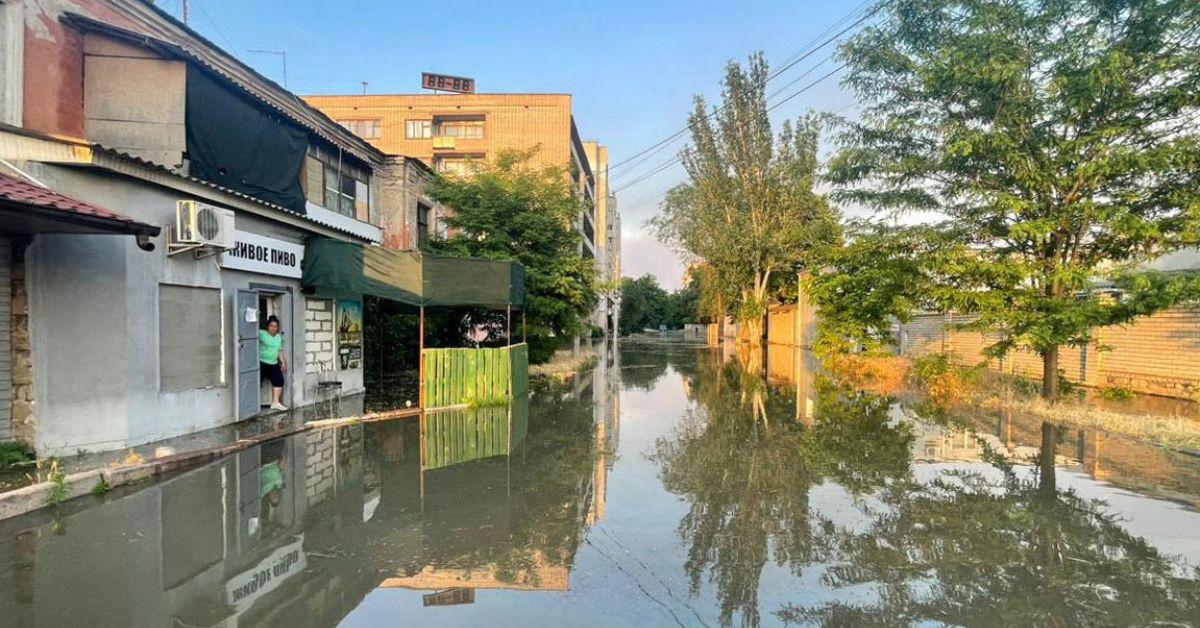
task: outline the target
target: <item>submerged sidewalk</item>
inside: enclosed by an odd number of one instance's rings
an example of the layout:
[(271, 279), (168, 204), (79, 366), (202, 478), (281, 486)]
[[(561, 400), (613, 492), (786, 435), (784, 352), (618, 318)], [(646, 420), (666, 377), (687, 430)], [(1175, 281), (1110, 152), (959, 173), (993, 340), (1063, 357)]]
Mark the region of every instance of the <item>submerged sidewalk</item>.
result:
[(0, 479), (0, 521), (93, 492), (101, 493), (122, 485), (183, 469), (236, 452), (260, 443), (303, 431), (343, 423), (418, 416), (420, 409), (412, 408), (364, 415), (362, 393), (286, 411), (266, 412), (246, 421), (119, 450), (55, 459), (57, 466), (53, 468), (48, 460)]

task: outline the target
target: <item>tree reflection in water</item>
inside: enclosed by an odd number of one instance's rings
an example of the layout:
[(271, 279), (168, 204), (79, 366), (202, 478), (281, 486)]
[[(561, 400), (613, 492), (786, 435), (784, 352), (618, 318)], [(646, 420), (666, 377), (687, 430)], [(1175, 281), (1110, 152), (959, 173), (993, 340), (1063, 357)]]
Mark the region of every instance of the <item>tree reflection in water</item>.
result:
[(819, 543), (830, 523), (813, 519), (808, 503), (810, 487), (831, 478), (857, 493), (878, 489), (890, 478), (907, 475), (912, 436), (904, 425), (888, 425), (888, 399), (841, 390), (826, 379), (818, 384), (824, 391), (817, 403), (815, 427), (809, 428), (795, 421), (795, 398), (785, 389), (769, 389), (763, 380), (736, 365), (703, 358), (689, 388), (696, 405), (673, 435), (656, 443), (655, 456), (665, 488), (686, 498), (690, 509), (679, 525), (679, 534), (688, 547), (686, 569), (693, 595), (698, 593), (706, 573), (718, 592), (721, 623), (729, 626), (737, 614), (744, 625), (759, 624), (758, 591), (762, 571), (768, 560), (796, 571), (817, 559)]
[[(706, 581), (716, 588), (722, 625), (757, 625), (761, 620), (758, 599), (760, 580), (768, 559), (798, 575), (805, 569), (819, 568), (823, 584), (845, 600), (816, 606), (787, 606), (772, 612), (778, 621), (831, 625), (891, 625), (930, 621), (953, 624), (1081, 625), (1195, 621), (1200, 615), (1197, 575), (1129, 533), (1097, 503), (1055, 486), (1054, 461), (1058, 429), (1043, 427), (1040, 465), (1015, 467), (998, 455), (985, 456), (987, 463), (941, 471), (935, 479), (920, 481), (913, 472), (909, 423), (891, 420), (892, 399), (853, 390), (817, 375), (815, 413), (810, 426), (796, 419), (794, 389), (771, 387), (736, 364), (714, 358), (701, 360), (696, 371), (686, 375), (694, 406), (677, 431), (656, 443), (654, 454), (664, 486), (689, 504), (677, 530), (688, 551), (685, 566), (694, 596)], [(859, 524), (848, 530), (809, 508), (810, 489), (830, 480), (856, 498)]]
[(1175, 559), (1164, 556), (1143, 539), (1129, 534), (1116, 518), (1103, 512), (1102, 504), (1056, 487), (1054, 468), (1058, 429), (1044, 422), (1038, 469), (1014, 467), (997, 455), (987, 458), (995, 472), (948, 472), (928, 483), (912, 481), (894, 485), (881, 496), (887, 506), (862, 533), (839, 531), (830, 536), (831, 560), (839, 564), (824, 571), (824, 584), (836, 588), (867, 584), (875, 586), (878, 598), (869, 604), (834, 603), (814, 608), (789, 607), (777, 612), (780, 620), (828, 625), (888, 625), (929, 621), (958, 625), (1192, 625), (1200, 616), (1200, 574)]

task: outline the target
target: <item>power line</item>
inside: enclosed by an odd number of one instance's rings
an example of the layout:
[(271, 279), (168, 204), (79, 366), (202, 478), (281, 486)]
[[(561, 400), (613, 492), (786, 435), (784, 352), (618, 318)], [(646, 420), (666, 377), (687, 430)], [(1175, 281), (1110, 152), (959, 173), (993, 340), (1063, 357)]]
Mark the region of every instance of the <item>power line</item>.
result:
[[(811, 42), (787, 60), (783, 66), (768, 76), (765, 81), (772, 80), (825, 47), (879, 12), (886, 3), (879, 3), (875, 8), (817, 45)], [(685, 127), (667, 137), (625, 159), (611, 165), (609, 169), (618, 169), (622, 166), (652, 151), (658, 152), (687, 132), (689, 128)], [(859, 12), (873, 0), (867, 0), (814, 38), (814, 42)], [(707, 114), (708, 119), (714, 116), (724, 107), (722, 106)]]
[[(788, 102), (811, 89), (847, 67), (848, 63), (843, 63), (837, 67), (767, 108), (765, 112), (769, 112)], [(635, 180), (614, 189), (612, 193), (614, 194), (643, 181), (653, 176), (682, 161), (682, 157), (678, 156), (660, 165), (651, 171), (640, 176)], [(820, 65), (813, 67), (820, 67)]]
[[(196, 3), (195, 6), (206, 19), (225, 43), (229, 50), (232, 51), (235, 47), (231, 40), (224, 33), (213, 18), (209, 14), (201, 3)], [(187, 4), (185, 1), (184, 4), (185, 25), (187, 21), (186, 17), (187, 13)]]

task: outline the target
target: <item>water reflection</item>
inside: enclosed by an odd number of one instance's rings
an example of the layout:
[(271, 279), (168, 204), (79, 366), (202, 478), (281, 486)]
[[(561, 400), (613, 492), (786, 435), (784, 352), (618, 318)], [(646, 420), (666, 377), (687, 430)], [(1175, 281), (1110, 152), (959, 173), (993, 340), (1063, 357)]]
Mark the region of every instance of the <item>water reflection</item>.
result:
[(470, 604), (477, 589), (564, 590), (585, 526), (601, 510), (596, 461), (603, 457), (596, 443), (592, 386), (571, 381), (539, 388), (532, 399), (510, 407), (463, 410), (427, 416), (425, 421), (379, 422), (304, 433), (272, 441), (151, 486), (121, 490), (101, 500), (85, 500), (0, 525), (0, 624), (19, 626), (66, 626), (86, 617), (91, 626), (138, 626), (335, 625), (377, 587), (422, 590), (427, 606)]
[[(700, 595), (703, 582), (715, 587), (721, 625), (759, 625), (759, 581), (770, 561), (800, 578), (816, 578), (827, 591), (821, 603), (787, 603), (774, 611), (771, 620), (829, 625), (889, 625), (931, 622), (955, 625), (1002, 622), (1020, 625), (1136, 624), (1195, 621), (1200, 615), (1200, 571), (1136, 536), (1100, 503), (1058, 486), (1059, 465), (1079, 464), (1094, 478), (1109, 478), (1100, 461), (1104, 435), (1040, 423), (1030, 435), (1030, 421), (1006, 415), (997, 426), (1001, 436), (902, 407), (895, 399), (847, 387), (817, 372), (795, 351), (740, 347), (703, 356), (686, 384), (695, 404), (673, 435), (658, 441), (654, 452), (665, 488), (685, 498), (689, 508), (677, 531), (688, 550), (685, 566), (693, 595)], [(810, 505), (810, 495), (825, 482), (834, 482), (856, 508), (836, 521)], [(1112, 466), (1151, 468), (1176, 484), (1195, 477), (1200, 464), (1163, 465), (1164, 455), (1158, 451), (1147, 466), (1116, 462)], [(1075, 460), (1062, 455), (1060, 443), (1074, 436)], [(1149, 449), (1117, 439), (1120, 449)], [(940, 464), (914, 467), (914, 460)], [(977, 464), (946, 466), (947, 461)]]
[(689, 508), (677, 531), (688, 549), (686, 567), (693, 596), (699, 593), (705, 577), (716, 586), (722, 625), (731, 624), (736, 615), (742, 624), (755, 625), (760, 621), (757, 595), (764, 566), (769, 560), (797, 571), (818, 559), (830, 523), (809, 508), (809, 490), (830, 479), (856, 494), (867, 493), (908, 474), (911, 435), (906, 424), (890, 424), (888, 399), (836, 387), (831, 381), (822, 378), (813, 416), (795, 417), (795, 389), (773, 385), (738, 361), (726, 361), (716, 354), (700, 357), (697, 371), (689, 380), (689, 394), (697, 403), (672, 435), (657, 442), (654, 457), (661, 466), (662, 485), (685, 498)]
[(825, 377), (807, 353), (749, 348), (703, 349), (657, 344), (604, 352), (594, 372), (536, 387), (527, 404), (446, 411), (415, 420), (358, 424), (277, 439), (151, 485), (129, 487), (0, 524), (0, 625), (158, 626), (361, 626), (411, 622), (504, 625), (689, 625), (1100, 624), (1195, 623), (1200, 611), (1196, 566), (1200, 561), (1200, 462), (1101, 433), (1067, 429), (1018, 415), (949, 417)]

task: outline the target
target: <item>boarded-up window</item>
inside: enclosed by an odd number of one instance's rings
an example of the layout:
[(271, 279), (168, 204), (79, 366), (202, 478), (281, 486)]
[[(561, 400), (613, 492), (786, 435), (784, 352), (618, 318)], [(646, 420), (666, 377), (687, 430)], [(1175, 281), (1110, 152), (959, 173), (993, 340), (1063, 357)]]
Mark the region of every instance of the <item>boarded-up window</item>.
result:
[(324, 205), (324, 165), (314, 157), (308, 156), (305, 161), (306, 165), (305, 176), (305, 192), (307, 201), (317, 205)]
[(355, 180), (355, 195), (354, 199), (355, 209), (355, 217), (361, 221), (370, 221), (369, 198), (369, 190), (366, 182)]
[(222, 345), (221, 292), (217, 289), (161, 284), (159, 288), (159, 333), (160, 391), (178, 391), (217, 386), (221, 384)]

